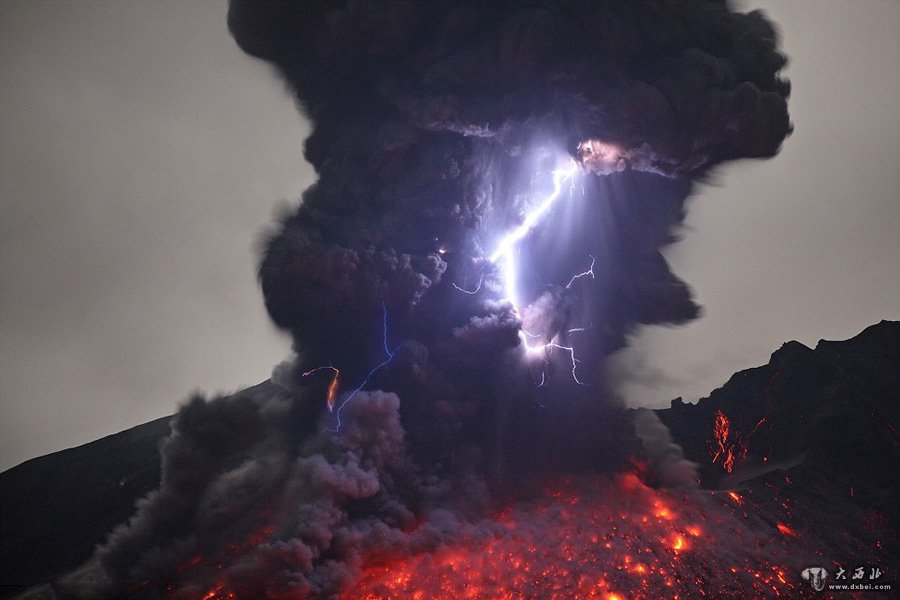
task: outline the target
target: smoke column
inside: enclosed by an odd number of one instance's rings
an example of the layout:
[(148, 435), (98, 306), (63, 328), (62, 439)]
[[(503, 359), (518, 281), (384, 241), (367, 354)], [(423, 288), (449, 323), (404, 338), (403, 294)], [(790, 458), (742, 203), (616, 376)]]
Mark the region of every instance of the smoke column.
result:
[[(638, 455), (661, 465), (655, 481), (684, 483), (691, 475), (660, 422), (641, 416), (638, 436), (604, 380), (602, 362), (640, 324), (683, 323), (700, 315), (686, 284), (673, 274), (659, 249), (672, 242), (694, 180), (727, 159), (774, 156), (791, 129), (775, 29), (760, 13), (733, 13), (725, 1), (342, 1), (232, 0), (228, 24), (241, 49), (272, 64), (288, 83), (313, 127), (305, 155), (320, 177), (295, 209), (282, 217), (263, 243), (259, 277), (270, 317), (293, 337), (296, 360), (279, 367), (272, 383), (226, 399), (193, 399), (180, 410), (163, 451), (162, 484), (95, 555), (102, 570), (95, 596), (324, 598), (341, 592), (372, 556), (420, 555), (456, 541), (497, 534), (493, 510), (542, 490), (561, 473), (618, 474)], [(553, 171), (574, 161), (578, 167), (556, 203), (515, 246), (517, 307), (504, 292), (502, 266), (490, 258), (505, 235), (522, 224), (540, 199), (553, 192)], [(523, 349), (523, 331), (565, 349), (530, 356)]]

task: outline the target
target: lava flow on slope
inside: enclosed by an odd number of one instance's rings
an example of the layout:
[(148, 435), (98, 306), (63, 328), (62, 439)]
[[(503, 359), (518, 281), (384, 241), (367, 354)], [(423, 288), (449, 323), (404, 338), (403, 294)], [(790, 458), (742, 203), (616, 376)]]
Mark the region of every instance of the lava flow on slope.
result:
[(468, 527), (458, 542), (412, 556), (373, 556), (365, 563), (360, 580), (346, 588), (341, 597), (370, 600), (382, 598), (549, 598), (688, 598), (709, 597), (728, 598), (797, 596), (798, 590), (787, 574), (785, 563), (797, 542), (758, 518), (744, 512), (736, 495), (651, 489), (631, 472), (612, 478), (583, 476), (559, 480), (534, 500), (506, 507), (490, 520)]

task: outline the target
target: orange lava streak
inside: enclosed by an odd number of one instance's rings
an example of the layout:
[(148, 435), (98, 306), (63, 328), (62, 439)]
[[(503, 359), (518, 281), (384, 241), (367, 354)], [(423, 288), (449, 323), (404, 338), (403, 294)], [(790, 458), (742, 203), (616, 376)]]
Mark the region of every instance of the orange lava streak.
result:
[(334, 374), (327, 389), (326, 400), (329, 411), (333, 412), (336, 398), (339, 388), (340, 369), (332, 366), (322, 366), (302, 373), (302, 377), (307, 377), (322, 370), (331, 370)]
[(779, 531), (783, 534), (792, 537), (797, 537), (796, 532), (791, 528), (785, 524), (781, 523), (777, 523), (776, 526)]
[(216, 587), (209, 591), (201, 597), (201, 600), (236, 600), (237, 596), (232, 592), (224, 590), (224, 585), (217, 585)]
[(327, 389), (327, 396), (326, 398), (329, 411), (334, 411), (334, 405), (339, 386), (339, 378), (340, 372), (338, 369), (334, 369), (334, 375)]
[(722, 468), (728, 473), (732, 472), (737, 462), (746, 457), (748, 450), (747, 445), (740, 440), (740, 435), (733, 430), (731, 422), (721, 410), (716, 410), (713, 426), (713, 435), (711, 439), (709, 452), (714, 464), (721, 462)]

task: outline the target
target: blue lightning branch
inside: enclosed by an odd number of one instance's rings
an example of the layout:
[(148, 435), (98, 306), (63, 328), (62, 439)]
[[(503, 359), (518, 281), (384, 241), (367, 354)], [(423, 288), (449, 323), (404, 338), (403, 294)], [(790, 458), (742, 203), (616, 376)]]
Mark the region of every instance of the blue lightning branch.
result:
[(591, 263), (588, 269), (581, 273), (574, 275), (569, 282), (564, 288), (568, 289), (576, 282), (575, 281), (583, 277), (589, 276), (593, 279), (595, 278), (594, 271), (595, 259), (593, 255), (589, 255), (591, 259)]
[(339, 432), (342, 426), (341, 413), (343, 409), (369, 382), (377, 372), (391, 362), (400, 347), (390, 350), (388, 346), (388, 331), (387, 310), (384, 302), (382, 303), (383, 315), (383, 334), (382, 338), (383, 344), (383, 348), (386, 358), (369, 372), (362, 382), (343, 399), (334, 411), (336, 422), (335, 427), (328, 431), (335, 432)]
[(484, 279), (484, 274), (479, 279), (479, 280), (475, 289), (473, 290), (468, 290), (460, 286), (455, 283), (452, 283), (452, 286), (457, 290), (461, 292), (469, 295), (473, 295), (477, 294), (480, 290)]

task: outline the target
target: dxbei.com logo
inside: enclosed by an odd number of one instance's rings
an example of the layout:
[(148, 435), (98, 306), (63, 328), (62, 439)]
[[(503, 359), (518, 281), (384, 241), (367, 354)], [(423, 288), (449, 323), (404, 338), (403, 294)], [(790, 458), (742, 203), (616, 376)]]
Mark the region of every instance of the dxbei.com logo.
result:
[[(892, 584), (879, 582), (883, 573), (881, 567), (873, 566), (868, 569), (864, 566), (859, 566), (854, 569), (845, 569), (835, 563), (838, 569), (834, 576), (834, 583), (826, 585), (826, 580), (831, 576), (823, 567), (810, 567), (803, 570), (800, 574), (803, 580), (808, 581), (812, 589), (818, 592), (826, 588), (833, 591), (841, 590), (858, 591), (872, 590), (879, 591), (892, 590)], [(868, 572), (868, 580), (864, 579)]]

